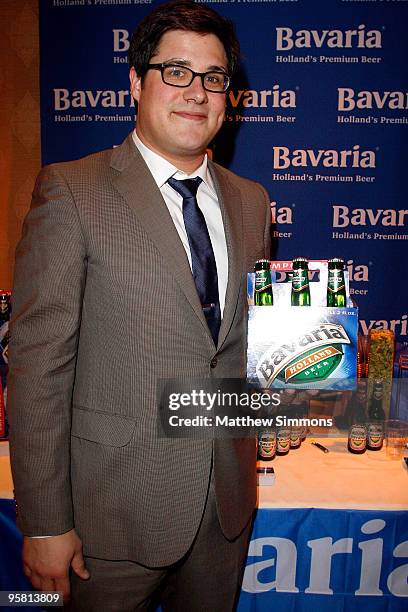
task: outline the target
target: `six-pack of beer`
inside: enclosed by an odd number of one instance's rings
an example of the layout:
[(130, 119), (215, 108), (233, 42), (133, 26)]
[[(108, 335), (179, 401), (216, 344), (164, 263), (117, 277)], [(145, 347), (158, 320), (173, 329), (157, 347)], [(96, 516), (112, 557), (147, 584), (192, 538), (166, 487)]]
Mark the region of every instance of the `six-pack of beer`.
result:
[(247, 376), (250, 382), (262, 388), (282, 388), (339, 390), (355, 389), (356, 383), (358, 320), (358, 308), (354, 307), (349, 294), (349, 278), (342, 259), (309, 261), (301, 256), (291, 261), (273, 261), (261, 260), (255, 263), (255, 271), (249, 274), (247, 283), (249, 308), (248, 325)]

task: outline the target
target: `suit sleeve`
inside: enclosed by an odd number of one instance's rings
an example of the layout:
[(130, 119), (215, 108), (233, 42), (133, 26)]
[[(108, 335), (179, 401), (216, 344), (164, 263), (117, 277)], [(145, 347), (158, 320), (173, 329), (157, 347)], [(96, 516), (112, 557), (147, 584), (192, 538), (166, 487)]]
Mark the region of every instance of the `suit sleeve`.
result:
[(25, 535), (54, 535), (66, 532), (74, 526), (70, 480), (70, 447), (71, 407), (83, 294), (86, 277), (86, 246), (73, 196), (59, 169), (50, 165), (40, 173), (34, 190), (32, 204), (23, 226), (22, 238), (17, 248), (13, 297), (13, 313), (11, 327), (9, 392), (10, 443), (13, 476), (18, 512), (18, 524)]

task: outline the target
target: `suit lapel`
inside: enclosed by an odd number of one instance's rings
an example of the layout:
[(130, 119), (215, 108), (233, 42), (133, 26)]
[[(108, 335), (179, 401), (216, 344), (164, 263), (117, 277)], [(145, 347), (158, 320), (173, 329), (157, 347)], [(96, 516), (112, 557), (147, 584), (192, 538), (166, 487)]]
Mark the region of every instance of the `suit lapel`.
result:
[[(112, 151), (111, 167), (119, 172), (114, 181), (116, 188), (138, 219), (162, 256), (165, 263), (200, 320), (211, 343), (212, 338), (202, 310), (189, 264), (185, 251), (164, 200), (145, 162), (134, 144), (131, 133), (124, 142)], [(209, 161), (209, 168), (219, 200), (225, 231), (228, 255), (228, 280), (223, 317), (220, 329), (218, 345), (220, 347), (224, 341), (232, 324), (236, 309), (243, 276), (242, 227), (242, 207), (240, 194), (221, 169)]]
[(112, 152), (111, 167), (119, 171), (114, 183), (116, 188), (138, 219), (162, 256), (165, 264), (175, 279), (212, 340), (199, 300), (187, 256), (164, 200), (148, 168), (139, 152), (135, 146), (131, 135), (118, 147)]
[(220, 348), (224, 341), (231, 327), (238, 303), (239, 293), (243, 277), (243, 248), (242, 205), (240, 192), (230, 181), (224, 172), (215, 165), (209, 161), (209, 167), (217, 193), (221, 209), (226, 238), (228, 257), (228, 281), (226, 293), (224, 311), (220, 329), (218, 345)]

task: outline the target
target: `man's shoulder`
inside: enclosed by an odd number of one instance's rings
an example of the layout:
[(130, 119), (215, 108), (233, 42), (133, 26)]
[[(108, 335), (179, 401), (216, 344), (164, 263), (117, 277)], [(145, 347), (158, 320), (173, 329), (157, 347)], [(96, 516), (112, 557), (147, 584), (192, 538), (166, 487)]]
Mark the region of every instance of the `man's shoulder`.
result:
[(72, 160), (55, 162), (45, 165), (42, 170), (42, 174), (55, 173), (65, 175), (75, 175), (79, 173), (97, 171), (108, 166), (109, 166), (113, 150), (112, 148), (107, 149), (96, 152), (77, 159)]
[(94, 177), (98, 180), (101, 175), (105, 175), (110, 167), (115, 168), (119, 168), (129, 163), (129, 159), (134, 152), (129, 142), (129, 137), (125, 141), (118, 146), (113, 146), (109, 148), (95, 152), (74, 160), (55, 162), (48, 165), (44, 166), (40, 174), (43, 175), (60, 175), (66, 178), (73, 178), (81, 176)]

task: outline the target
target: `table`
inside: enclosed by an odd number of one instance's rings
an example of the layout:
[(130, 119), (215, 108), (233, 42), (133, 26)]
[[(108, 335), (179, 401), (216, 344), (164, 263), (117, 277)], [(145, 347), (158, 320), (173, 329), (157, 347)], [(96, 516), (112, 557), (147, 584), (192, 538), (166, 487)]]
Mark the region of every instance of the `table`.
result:
[[(384, 450), (355, 456), (348, 453), (346, 438), (315, 438), (331, 450), (325, 454), (306, 440), (300, 449), (291, 452), (285, 457), (277, 457), (272, 463), (277, 476), (273, 487), (258, 487), (258, 504), (238, 608), (238, 612), (363, 612), (408, 612), (408, 471), (401, 461), (388, 461)], [(1, 570), (3, 553), (0, 549), (0, 589), (16, 588), (25, 581), (15, 564), (19, 554), (20, 538), (13, 522), (12, 484), (6, 443), (0, 443), (0, 496), (9, 498), (0, 501), (0, 530), (5, 531), (10, 548), (14, 549), (14, 564), (6, 576)], [(5, 558), (9, 568), (10, 551)], [(3, 520), (6, 507), (7, 521)]]
[(273, 465), (277, 480), (272, 487), (258, 487), (258, 508), (250, 544), (238, 612), (274, 611), (313, 612), (408, 612), (408, 470), (402, 461), (390, 461), (386, 456), (385, 449), (356, 456), (347, 452), (347, 439), (338, 437), (315, 438), (329, 449), (330, 453), (324, 453), (306, 440), (300, 449), (291, 451), (287, 457), (277, 457), (268, 465)]

